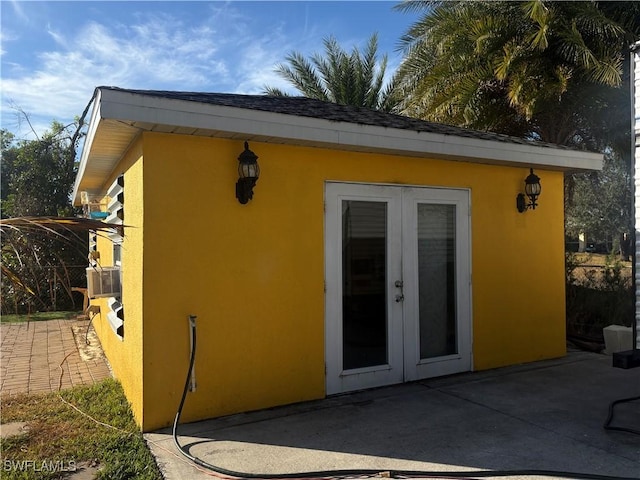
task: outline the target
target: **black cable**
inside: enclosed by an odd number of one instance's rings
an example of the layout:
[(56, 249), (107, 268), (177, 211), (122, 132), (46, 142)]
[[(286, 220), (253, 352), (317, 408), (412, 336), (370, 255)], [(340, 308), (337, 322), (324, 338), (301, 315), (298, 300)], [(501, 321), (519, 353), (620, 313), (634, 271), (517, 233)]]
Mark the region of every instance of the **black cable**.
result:
[(172, 432), (175, 445), (184, 456), (196, 464), (207, 469), (222, 475), (244, 479), (261, 479), (266, 480), (285, 479), (333, 479), (343, 477), (361, 477), (372, 476), (398, 479), (405, 478), (444, 478), (467, 479), (493, 477), (526, 476), (541, 476), (582, 480), (640, 480), (639, 478), (609, 476), (605, 475), (545, 470), (503, 470), (491, 471), (487, 470), (475, 471), (457, 471), (453, 472), (441, 471), (401, 470), (355, 469), (316, 471), (278, 474), (248, 473), (229, 470), (204, 461), (190, 454), (178, 441), (177, 429), (188, 390), (195, 359), (196, 347), (196, 333), (195, 316), (189, 316), (192, 339), (189, 366), (181, 399), (174, 421)]
[(640, 400), (640, 396), (639, 396), (629, 398), (617, 400), (613, 402), (609, 406), (608, 415), (603, 427), (607, 430), (620, 431), (629, 433), (637, 435), (640, 435), (640, 430), (633, 429), (624, 427), (618, 427), (610, 425), (613, 419), (614, 413), (614, 407), (619, 404), (629, 402)]

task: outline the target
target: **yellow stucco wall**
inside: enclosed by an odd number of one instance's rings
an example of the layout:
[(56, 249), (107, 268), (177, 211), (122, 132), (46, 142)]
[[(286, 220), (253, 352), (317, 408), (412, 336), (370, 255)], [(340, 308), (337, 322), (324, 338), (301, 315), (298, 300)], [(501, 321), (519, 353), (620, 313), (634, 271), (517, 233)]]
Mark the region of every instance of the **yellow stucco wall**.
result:
[[(543, 186), (538, 209), (518, 214), (514, 199), (521, 190), (529, 169), (285, 146), (253, 142), (249, 146), (259, 157), (261, 173), (253, 201), (241, 206), (235, 198), (237, 157), (244, 147), (241, 141), (151, 133), (143, 133), (144, 176), (133, 174), (143, 167), (140, 160), (129, 169), (130, 175), (143, 181), (140, 205), (133, 205), (130, 181), (125, 177), (126, 223), (134, 222), (131, 212), (141, 209), (135, 225), (144, 225), (143, 244), (138, 231), (126, 240), (141, 258), (122, 263), (142, 266), (142, 275), (125, 276), (126, 333), (130, 322), (143, 323), (142, 353), (118, 353), (129, 366), (116, 373), (127, 386), (144, 431), (170, 425), (178, 405), (188, 367), (189, 343), (188, 314), (197, 315), (198, 352), (196, 360), (197, 392), (189, 394), (182, 419), (186, 421), (323, 397), (325, 386), (324, 361), (324, 187), (326, 181), (348, 181), (470, 188), (471, 196), (473, 361), (475, 370), (560, 356), (565, 353), (563, 173), (536, 169)], [(132, 387), (143, 374), (143, 394)], [(119, 346), (105, 346), (116, 353), (127, 346), (128, 338)], [(135, 305), (132, 319), (128, 302)]]
[[(107, 319), (108, 308), (107, 299), (94, 299), (91, 303), (100, 306), (100, 314), (94, 318), (93, 323), (105, 353), (110, 362), (114, 375), (121, 383), (137, 420), (142, 424), (143, 412), (143, 401), (142, 364), (143, 350), (142, 345), (143, 323), (142, 287), (143, 275), (143, 218), (144, 214), (143, 197), (143, 177), (142, 140), (138, 139), (129, 149), (111, 177), (105, 180), (105, 189), (120, 175), (124, 173), (125, 189), (125, 238), (121, 252), (122, 284), (127, 286), (123, 289), (121, 301), (124, 306), (125, 317), (124, 336), (122, 340), (114, 333)], [(105, 266), (113, 266), (113, 242), (104, 236), (98, 236), (98, 249), (100, 253), (100, 265)]]

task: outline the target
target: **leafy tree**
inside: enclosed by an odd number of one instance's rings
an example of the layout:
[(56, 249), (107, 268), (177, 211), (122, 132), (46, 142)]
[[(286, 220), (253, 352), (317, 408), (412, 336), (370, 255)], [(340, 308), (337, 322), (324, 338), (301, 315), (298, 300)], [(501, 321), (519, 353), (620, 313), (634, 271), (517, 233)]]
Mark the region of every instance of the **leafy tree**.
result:
[[(623, 83), (623, 51), (637, 35), (640, 4), (621, 2), (566, 2), (555, 2), (544, 0), (531, 0), (524, 2), (466, 1), (414, 1), (401, 3), (399, 9), (423, 9), (426, 13), (409, 30), (401, 41), (407, 55), (398, 74), (406, 98), (403, 104), (403, 111), (413, 116), (480, 129), (526, 136), (564, 145), (589, 143), (594, 133), (590, 127), (595, 112), (605, 113), (613, 107), (621, 108), (620, 87)], [(606, 120), (616, 118), (610, 114)]]
[(630, 245), (621, 238), (621, 234), (632, 231), (633, 227), (630, 221), (633, 217), (632, 206), (631, 175), (623, 159), (611, 150), (605, 154), (604, 171), (579, 174), (574, 175), (573, 203), (567, 207), (566, 218), (566, 226), (567, 234), (576, 237), (581, 233), (588, 232), (590, 236), (606, 243), (612, 250), (613, 246), (619, 247), (624, 257), (628, 257)]
[(69, 215), (73, 211), (70, 198), (76, 171), (75, 155), (79, 136), (70, 132), (70, 128), (66, 128), (58, 122), (52, 122), (51, 131), (46, 132), (37, 140), (23, 140), (16, 142), (13, 134), (5, 130), (1, 131), (2, 147), (2, 213), (4, 217)]
[[(550, 1), (546, 0), (510, 1), (404, 1), (398, 9), (424, 11), (423, 15), (400, 40), (407, 54), (398, 72), (398, 86), (404, 97), (400, 112), (433, 121), (541, 140), (562, 145), (613, 153), (617, 161), (629, 168), (631, 155), (630, 148), (629, 56), (626, 49), (640, 36), (640, 2)], [(573, 229), (579, 220), (586, 222), (591, 207), (585, 204), (583, 213), (577, 200), (585, 195), (575, 192), (577, 181), (582, 189), (587, 188), (586, 181), (567, 176), (568, 217)], [(598, 188), (627, 180), (628, 174), (613, 181), (609, 174), (621, 174), (625, 169), (614, 168), (599, 178), (596, 173), (587, 177)], [(629, 216), (612, 224), (601, 224), (597, 230), (629, 228)], [(583, 228), (595, 228), (592, 222), (583, 223)], [(630, 211), (626, 206), (619, 205), (617, 210)]]
[[(51, 130), (34, 140), (16, 140), (15, 135), (3, 129), (0, 133), (2, 179), (1, 208), (3, 220), (21, 218), (34, 218), (30, 224), (37, 221), (35, 217), (67, 217), (75, 213), (70, 196), (76, 172), (76, 148), (81, 135), (75, 124), (67, 127), (53, 121)], [(72, 304), (71, 285), (81, 286), (83, 266), (86, 262), (88, 236), (74, 237), (77, 242), (71, 243), (47, 224), (44, 228), (21, 230), (14, 225), (10, 228), (2, 228), (2, 308), (17, 311), (32, 308), (43, 309)], [(80, 266), (77, 276), (69, 269), (73, 266)]]
[(0, 207), (4, 207), (4, 202), (7, 200), (9, 188), (9, 179), (10, 175), (8, 173), (14, 170), (15, 159), (17, 151), (13, 146), (15, 135), (1, 128), (0, 133), (0, 203)]
[[(377, 51), (378, 47), (377, 34), (372, 34), (363, 53), (355, 46), (350, 54), (344, 50), (333, 37), (324, 39), (325, 55), (315, 53), (308, 59), (298, 52), (292, 52), (286, 58), (287, 64), (278, 65), (275, 71), (307, 97), (335, 103), (388, 111), (394, 108), (398, 101), (394, 93), (394, 83), (393, 79), (385, 88), (384, 81), (387, 64), (386, 54), (379, 62)], [(269, 95), (284, 96), (287, 94), (276, 88), (266, 86), (263, 92)]]

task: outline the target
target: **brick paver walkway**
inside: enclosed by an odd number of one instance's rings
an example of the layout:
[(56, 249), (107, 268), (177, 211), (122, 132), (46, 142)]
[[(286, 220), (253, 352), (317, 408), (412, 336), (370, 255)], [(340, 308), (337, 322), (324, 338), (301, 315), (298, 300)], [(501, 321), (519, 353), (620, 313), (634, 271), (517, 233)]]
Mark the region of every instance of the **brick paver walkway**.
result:
[(61, 319), (23, 323), (8, 323), (0, 325), (1, 343), (0, 375), (1, 379), (0, 393), (5, 394), (50, 392), (82, 384), (90, 384), (111, 376), (110, 370), (94, 331), (91, 328), (89, 336), (90, 345), (86, 345), (85, 340), (87, 320)]

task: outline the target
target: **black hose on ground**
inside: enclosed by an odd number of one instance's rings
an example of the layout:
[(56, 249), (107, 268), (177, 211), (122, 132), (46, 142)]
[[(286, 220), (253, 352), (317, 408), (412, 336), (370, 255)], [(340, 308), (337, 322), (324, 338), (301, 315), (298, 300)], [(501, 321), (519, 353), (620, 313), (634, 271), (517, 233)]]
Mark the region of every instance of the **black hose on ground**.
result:
[(177, 449), (187, 458), (196, 464), (202, 467), (222, 475), (244, 479), (261, 479), (266, 480), (285, 479), (333, 479), (347, 477), (381, 477), (398, 479), (409, 478), (457, 478), (470, 480), (474, 478), (524, 476), (541, 476), (582, 480), (638, 480), (638, 478), (609, 476), (605, 475), (543, 470), (459, 471), (452, 472), (444, 471), (394, 470), (382, 471), (378, 469), (355, 469), (316, 471), (277, 474), (249, 473), (229, 470), (204, 461), (190, 454), (188, 450), (178, 442), (178, 426), (188, 391), (195, 360), (196, 348), (196, 331), (195, 316), (189, 316), (192, 339), (189, 366), (181, 399), (173, 424), (172, 435)]
[(608, 415), (606, 420), (603, 426), (605, 430), (620, 431), (637, 435), (640, 435), (640, 430), (633, 429), (624, 427), (611, 426), (614, 414), (614, 407), (619, 404), (624, 403), (640, 400), (640, 396), (639, 396), (629, 398), (617, 400), (613, 402), (609, 405)]

